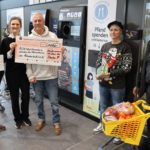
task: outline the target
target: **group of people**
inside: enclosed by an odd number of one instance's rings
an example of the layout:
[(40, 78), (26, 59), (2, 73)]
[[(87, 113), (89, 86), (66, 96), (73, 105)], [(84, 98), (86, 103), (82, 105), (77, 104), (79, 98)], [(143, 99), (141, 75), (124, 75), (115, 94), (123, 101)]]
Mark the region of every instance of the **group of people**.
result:
[[(97, 127), (93, 129), (94, 134), (102, 131), (102, 114), (106, 109), (108, 107), (124, 101), (125, 101), (126, 91), (128, 87), (126, 85), (131, 83), (126, 80), (126, 78), (127, 74), (131, 72), (133, 61), (133, 56), (131, 47), (122, 39), (122, 35), (124, 27), (123, 27), (122, 23), (117, 21), (113, 21), (108, 24), (109, 33), (111, 38), (111, 41), (103, 45), (98, 55), (98, 57), (96, 63), (96, 79), (99, 80), (100, 105), (100, 122)], [(150, 76), (149, 72), (150, 66), (149, 68), (150, 60), (150, 41), (148, 44), (146, 53), (144, 59), (143, 66), (141, 66), (141, 72), (137, 74), (137, 83), (134, 83), (135, 86), (131, 91), (136, 98), (140, 98), (146, 91), (146, 99), (149, 104), (150, 104)], [(114, 144), (120, 144), (121, 140), (118, 138), (114, 138), (113, 141)], [(150, 120), (148, 118), (147, 124), (147, 126), (150, 130)]]
[[(34, 130), (39, 131), (45, 126), (46, 122), (44, 107), (44, 90), (46, 90), (49, 100), (51, 104), (52, 112), (52, 119), (54, 130), (56, 135), (60, 135), (62, 130), (60, 122), (59, 106), (58, 101), (58, 79), (57, 75), (58, 67), (54, 66), (43, 65), (35, 64), (24, 64), (15, 62), (15, 58), (16, 36), (20, 36), (20, 32), (22, 25), (22, 20), (18, 17), (12, 17), (9, 22), (9, 35), (1, 41), (0, 48), (0, 53), (4, 56), (4, 60), (6, 64), (5, 74), (10, 93), (12, 108), (16, 128), (19, 129), (24, 125), (31, 126), (32, 124), (29, 118), (30, 83), (32, 83), (35, 91), (35, 103), (37, 107), (37, 112), (38, 120)], [(117, 103), (124, 101), (126, 88), (126, 76), (132, 68), (132, 52), (131, 48), (127, 43), (122, 40), (123, 25), (119, 21), (114, 21), (108, 24), (108, 28), (110, 33), (111, 41), (103, 45), (98, 55), (98, 58), (96, 64), (96, 73), (97, 71), (96, 79), (99, 80), (100, 106), (100, 111), (102, 115), (106, 108)], [(147, 102), (150, 103), (150, 76), (149, 72), (150, 58), (150, 43), (149, 41), (147, 48), (146, 54), (144, 60), (142, 70), (140, 74), (138, 74), (138, 84), (133, 90), (133, 95), (141, 97), (145, 91), (146, 92)], [(42, 13), (35, 13), (32, 18), (33, 28), (31, 34), (28, 36), (35, 38), (47, 38), (54, 39), (58, 37), (55, 34), (49, 31), (48, 27), (44, 23), (44, 19)], [(94, 129), (94, 132), (102, 131), (102, 116), (100, 116), (100, 123), (97, 128)], [(19, 102), (19, 90), (21, 90), (21, 105)], [(115, 138), (113, 143), (120, 142), (120, 139)], [(150, 122), (148, 119), (148, 128), (150, 128)], [(6, 129), (1, 124), (0, 129)]]
[[(8, 26), (9, 26), (9, 35), (1, 41), (0, 48), (0, 52), (4, 57), (4, 61), (6, 65), (5, 72), (7, 84), (10, 91), (11, 102), (12, 106), (12, 110), (14, 118), (16, 128), (19, 129), (24, 125), (29, 126), (33, 126), (29, 116), (30, 83), (33, 85), (35, 93), (35, 103), (37, 107), (37, 112), (38, 120), (34, 130), (39, 131), (44, 127), (46, 123), (44, 108), (44, 94), (46, 89), (51, 106), (52, 110), (52, 120), (55, 134), (60, 135), (62, 130), (60, 122), (59, 106), (58, 101), (58, 82), (57, 71), (58, 67), (55, 66), (30, 64), (27, 65), (22, 63), (15, 63), (15, 59), (16, 37), (17, 36), (21, 36), (20, 32), (22, 25), (22, 20), (18, 17), (15, 16), (10, 19)], [(54, 33), (50, 32), (47, 26), (45, 26), (43, 15), (38, 12), (33, 15), (32, 19), (33, 27), (31, 34), (28, 36), (35, 38), (46, 38), (55, 39), (58, 37)], [(21, 103), (19, 103), (19, 91), (21, 91)]]

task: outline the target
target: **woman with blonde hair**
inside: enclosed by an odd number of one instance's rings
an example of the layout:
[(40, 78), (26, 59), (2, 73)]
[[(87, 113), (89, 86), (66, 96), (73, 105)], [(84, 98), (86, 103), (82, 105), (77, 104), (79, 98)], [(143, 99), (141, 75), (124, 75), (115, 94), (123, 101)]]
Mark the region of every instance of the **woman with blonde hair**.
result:
[[(29, 82), (26, 73), (26, 65), (21, 63), (15, 63), (15, 49), (16, 45), (15, 40), (16, 42), (16, 36), (20, 36), (20, 32), (22, 25), (22, 23), (21, 18), (17, 17), (12, 17), (9, 22), (9, 32), (10, 32), (9, 36), (3, 39), (1, 43), (0, 50), (0, 52), (4, 55), (4, 59), (6, 63), (6, 79), (10, 93), (12, 105), (12, 110), (14, 117), (15, 123), (16, 128), (19, 129), (21, 128), (23, 124), (28, 125), (26, 126), (31, 126), (31, 122), (28, 117), (29, 117)], [(21, 107), (19, 104), (19, 90), (21, 90)]]

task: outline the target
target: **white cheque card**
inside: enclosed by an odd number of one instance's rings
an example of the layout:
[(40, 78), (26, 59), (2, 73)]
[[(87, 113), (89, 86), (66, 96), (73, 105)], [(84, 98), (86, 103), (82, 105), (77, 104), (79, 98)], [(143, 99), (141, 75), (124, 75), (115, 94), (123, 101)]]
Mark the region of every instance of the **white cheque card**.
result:
[(55, 38), (57, 39), (45, 38), (34, 38), (26, 36), (20, 38), (18, 37), (17, 36), (16, 42), (17, 44), (15, 52), (15, 62), (29, 64), (35, 64), (46, 65), (59, 66), (61, 65), (62, 55), (62, 51), (61, 51), (63, 40), (61, 39)]
[(3, 55), (0, 55), (0, 71), (4, 71), (4, 59)]

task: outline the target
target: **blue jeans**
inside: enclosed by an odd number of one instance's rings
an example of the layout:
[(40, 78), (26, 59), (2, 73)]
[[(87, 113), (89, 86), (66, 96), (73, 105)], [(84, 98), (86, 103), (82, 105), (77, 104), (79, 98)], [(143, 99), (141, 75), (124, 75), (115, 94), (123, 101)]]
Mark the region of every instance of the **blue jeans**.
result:
[(52, 112), (52, 119), (53, 123), (59, 123), (60, 121), (59, 109), (58, 98), (58, 79), (51, 79), (49, 80), (42, 80), (38, 81), (34, 84), (35, 96), (35, 102), (37, 106), (38, 111), (38, 115), (39, 119), (45, 121), (45, 117), (44, 104), (44, 95), (45, 91), (44, 91), (45, 89), (48, 95), (49, 100), (51, 104)]
[[(124, 101), (125, 93), (125, 88), (119, 89), (113, 89), (105, 87), (100, 85), (99, 87), (100, 97), (100, 101), (99, 105), (101, 115), (105, 110), (106, 108), (116, 104)], [(103, 116), (100, 116), (100, 122), (102, 118), (101, 117)]]

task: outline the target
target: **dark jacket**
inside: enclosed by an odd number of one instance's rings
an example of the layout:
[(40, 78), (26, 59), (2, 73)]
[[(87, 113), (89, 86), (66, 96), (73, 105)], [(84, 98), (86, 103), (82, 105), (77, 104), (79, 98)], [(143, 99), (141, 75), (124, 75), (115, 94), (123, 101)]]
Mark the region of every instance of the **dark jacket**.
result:
[(126, 74), (126, 93), (125, 100), (128, 101), (133, 102), (135, 98), (135, 96), (133, 94), (133, 89), (135, 86), (137, 81), (136, 80), (138, 70), (139, 72), (140, 58), (140, 54), (141, 56), (140, 49), (140, 45), (135, 41), (129, 40), (124, 41), (127, 42), (128, 45), (130, 45), (132, 54), (132, 66), (131, 71)]
[[(144, 56), (142, 65), (141, 70), (137, 75), (137, 86), (139, 89), (139, 95), (140, 97), (143, 96), (144, 92), (145, 93), (147, 85), (150, 84), (150, 40), (147, 45), (147, 48)], [(148, 72), (149, 70), (149, 74)]]
[(15, 42), (15, 38), (7, 37), (3, 39), (1, 43), (0, 49), (0, 53), (4, 55), (4, 60), (6, 63), (6, 75), (7, 73), (9, 74), (11, 72), (19, 72), (17, 71), (21, 72), (26, 73), (26, 65), (21, 63), (15, 63), (15, 55), (11, 56), (13, 57), (9, 59), (7, 57), (7, 53), (10, 49), (9, 47), (10, 43)]

